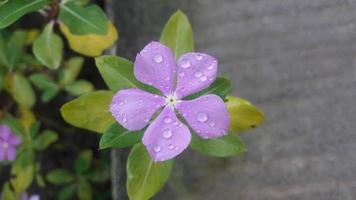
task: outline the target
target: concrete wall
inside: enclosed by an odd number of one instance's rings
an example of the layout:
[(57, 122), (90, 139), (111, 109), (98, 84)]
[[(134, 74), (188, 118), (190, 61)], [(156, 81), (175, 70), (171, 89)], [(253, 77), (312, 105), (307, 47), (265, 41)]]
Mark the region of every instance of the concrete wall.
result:
[[(356, 0), (156, 0), (110, 0), (108, 6), (122, 37), (117, 47), (117, 54), (131, 58), (150, 40), (158, 40), (160, 32), (169, 16), (178, 8), (184, 11), (190, 18), (194, 29), (197, 51), (206, 52), (216, 56), (220, 63), (220, 74), (231, 78), (233, 95), (240, 96), (248, 99), (265, 111), (266, 120), (263, 126), (242, 136), (249, 149), (248, 153), (240, 157), (225, 159), (219, 159), (206, 157), (190, 150), (177, 159), (172, 180), (154, 199), (194, 199), (214, 200), (218, 199), (263, 200), (295, 199), (318, 200), (356, 200), (356, 38)], [(116, 151), (114, 173), (117, 178), (124, 167), (125, 154)], [(122, 183), (114, 186), (114, 190), (121, 194), (124, 190)], [(116, 199), (126, 199), (122, 195)]]

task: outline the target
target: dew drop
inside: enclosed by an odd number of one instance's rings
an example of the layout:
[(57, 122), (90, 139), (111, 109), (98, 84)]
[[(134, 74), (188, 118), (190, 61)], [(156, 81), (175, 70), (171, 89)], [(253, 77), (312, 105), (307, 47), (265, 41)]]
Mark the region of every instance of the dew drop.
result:
[(168, 149), (173, 150), (174, 149), (174, 145), (170, 144), (168, 145)]
[(7, 149), (9, 146), (10, 145), (6, 142), (4, 142), (3, 145), (2, 145), (4, 149)]
[(127, 118), (123, 118), (122, 120), (123, 122), (127, 122)]
[(202, 113), (198, 113), (196, 118), (198, 118), (196, 119), (200, 122), (206, 122), (208, 119), (208, 117), (206, 113), (200, 112)]
[(203, 58), (204, 57), (200, 54), (197, 54), (196, 57), (197, 60), (201, 61)]
[(171, 138), (173, 134), (173, 132), (171, 130), (167, 129), (163, 132), (163, 137), (167, 139)]
[(125, 104), (125, 103), (123, 101), (118, 104), (121, 106)]
[(197, 78), (199, 78), (203, 75), (202, 74), (200, 71), (196, 71), (198, 72), (195, 72), (194, 76)]
[(158, 95), (154, 95), (154, 98), (158, 98), (159, 96)]
[(210, 122), (209, 125), (209, 126), (214, 127), (215, 125), (215, 123), (214, 122)]
[(168, 77), (165, 77), (166, 82), (167, 81), (170, 80), (170, 77), (166, 76)]
[(154, 57), (154, 61), (157, 63), (161, 63), (163, 61), (163, 57), (159, 54), (156, 54)]
[(164, 120), (165, 123), (168, 124), (172, 122), (172, 119), (170, 117), (166, 117)]
[(211, 70), (214, 68), (214, 65), (212, 64), (208, 66), (208, 69)]
[(183, 72), (181, 72), (178, 74), (180, 77), (184, 77), (185, 75), (185, 73)]
[(201, 76), (199, 80), (203, 82), (207, 80), (207, 77), (206, 76), (202, 76), (202, 78)]
[(161, 147), (159, 146), (154, 146), (153, 150), (155, 150), (153, 151), (157, 153), (161, 151)]
[(148, 121), (149, 123), (149, 119), (147, 117), (144, 121), (147, 123)]
[(177, 126), (180, 124), (177, 122), (175, 122), (174, 125)]
[(183, 60), (181, 63), (181, 67), (185, 69), (189, 68), (191, 65), (191, 63), (187, 60)]

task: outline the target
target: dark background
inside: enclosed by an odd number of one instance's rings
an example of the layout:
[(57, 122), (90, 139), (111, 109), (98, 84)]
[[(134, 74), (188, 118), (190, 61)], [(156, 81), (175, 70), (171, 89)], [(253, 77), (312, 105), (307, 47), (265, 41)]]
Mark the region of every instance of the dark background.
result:
[[(216, 56), (219, 60), (220, 75), (228, 76), (232, 81), (232, 94), (248, 99), (263, 110), (266, 118), (263, 126), (242, 135), (249, 151), (244, 156), (225, 159), (210, 158), (188, 150), (177, 159), (171, 181), (154, 199), (214, 200), (219, 199), (262, 200), (294, 199), (319, 200), (356, 200), (356, 134), (356, 14), (356, 0), (158, 0), (112, 0), (108, 2), (107, 8), (120, 32), (120, 41), (113, 52), (130, 59), (151, 40), (157, 40), (166, 21), (175, 10), (180, 9), (187, 14), (191, 21), (195, 33), (196, 51), (209, 53)], [(116, 199), (122, 199), (124, 187), (119, 175), (124, 170), (124, 154), (117, 150), (114, 154), (114, 187)]]

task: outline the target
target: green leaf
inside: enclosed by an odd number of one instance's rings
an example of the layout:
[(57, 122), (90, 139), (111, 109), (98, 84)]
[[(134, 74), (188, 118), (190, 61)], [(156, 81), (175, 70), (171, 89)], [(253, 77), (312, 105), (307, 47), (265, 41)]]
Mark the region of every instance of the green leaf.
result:
[(1, 6), (7, 3), (9, 0), (0, 0), (0, 6)]
[(79, 5), (83, 5), (82, 6), (86, 5), (91, 1), (89, 0), (68, 0), (68, 2), (73, 2)]
[(225, 136), (217, 138), (211, 139), (202, 139), (194, 134), (192, 134), (192, 138), (190, 146), (193, 149), (199, 152), (210, 156), (221, 157), (226, 157), (230, 156), (239, 155), (245, 152), (246, 152), (246, 150), (245, 146), (237, 135), (229, 134)]
[(74, 179), (73, 175), (70, 174), (67, 170), (63, 169), (58, 169), (51, 171), (48, 175), (47, 173), (47, 177), (46, 177), (49, 182), (55, 184), (63, 184), (72, 182)]
[(230, 130), (237, 133), (245, 131), (252, 128), (258, 127), (264, 120), (264, 113), (248, 101), (238, 97), (231, 96), (227, 96), (227, 100), (226, 104), (228, 109), (230, 121)]
[(92, 188), (89, 182), (83, 178), (80, 178), (78, 182), (78, 188), (77, 192), (78, 194), (79, 200), (91, 200), (92, 198)]
[(34, 85), (42, 91), (43, 91), (42, 97), (41, 97), (43, 102), (47, 102), (54, 98), (59, 92), (59, 86), (52, 80), (50, 76), (43, 74), (34, 74), (30, 76), (30, 79)]
[(97, 182), (104, 182), (108, 180), (109, 180), (110, 176), (110, 168), (105, 165), (99, 165), (97, 166), (96, 166), (85, 175), (86, 178), (92, 182), (96, 183)]
[(228, 93), (230, 89), (231, 84), (230, 80), (222, 77), (218, 77), (209, 87), (195, 94), (189, 96), (185, 98), (184, 99), (188, 100), (197, 98), (198, 97), (208, 94), (215, 94), (219, 96), (223, 99), (225, 99), (225, 98)]
[(173, 14), (168, 21), (165, 26), (161, 34), (160, 41), (160, 42), (164, 44), (173, 50), (176, 59), (177, 59), (183, 54), (187, 52), (191, 52), (194, 51), (194, 41), (192, 28), (188, 18), (187, 17), (184, 13), (179, 10)]
[(3, 186), (2, 190), (1, 199), (6, 200), (17, 200), (17, 196), (15, 192), (11, 190), (10, 185), (9, 183), (5, 183)]
[(24, 51), (24, 47), (27, 34), (25, 31), (19, 30), (13, 33), (9, 39), (8, 43), (7, 44), (6, 55), (7, 53), (7, 63), (6, 65), (8, 66), (10, 70), (14, 70), (19, 64), (21, 60), (22, 55)]
[(73, 2), (69, 2), (64, 4), (61, 4), (59, 17), (62, 22), (69, 27), (71, 33), (78, 35), (90, 34), (90, 33), (103, 35), (108, 32), (108, 20), (105, 13), (100, 7), (96, 5), (92, 5), (84, 7), (77, 4)]
[(16, 73), (12, 76), (11, 81), (11, 93), (14, 99), (18, 104), (27, 108), (31, 108), (35, 104), (36, 98), (35, 100), (35, 95), (32, 87), (28, 80), (21, 74), (20, 73)]
[(77, 174), (81, 174), (87, 171), (90, 167), (92, 160), (93, 156), (93, 152), (90, 150), (85, 150), (83, 151), (82, 151), (76, 160), (75, 163), (74, 167)]
[(15, 161), (12, 166), (11, 171), (11, 177), (12, 177), (10, 181), (14, 189), (17, 194), (21, 193), (27, 190), (27, 189), (31, 184), (33, 180), (34, 176), (34, 159), (33, 152), (29, 151), (24, 151), (23, 153), (19, 154), (18, 155)]
[(79, 57), (73, 57), (68, 60), (65, 64), (65, 67), (60, 71), (59, 76), (59, 83), (63, 86), (68, 85), (74, 82), (76, 79), (82, 68), (84, 61), (84, 59), (85, 58), (77, 56)]
[(58, 198), (58, 200), (67, 200), (71, 199), (71, 198), (75, 193), (76, 189), (76, 185), (72, 184), (70, 185), (68, 185), (62, 189), (59, 193)]
[(89, 81), (83, 80), (79, 80), (71, 84), (66, 86), (65, 89), (69, 94), (73, 96), (77, 96), (90, 92), (94, 90), (94, 86)]
[(37, 59), (44, 65), (50, 69), (56, 69), (60, 66), (63, 54), (63, 42), (60, 36), (59, 36), (53, 32), (53, 28), (54, 22), (52, 22), (45, 26), (42, 34), (34, 41), (33, 48), (33, 52)]
[(62, 106), (61, 111), (63, 117), (66, 121), (74, 126), (97, 132), (102, 133), (112, 124), (116, 121), (115, 120), (109, 111), (109, 106), (111, 102), (112, 98), (114, 94), (109, 91), (97, 91), (88, 93), (70, 102), (69, 102)]
[(50, 1), (46, 0), (12, 0), (7, 3), (1, 6), (0, 9), (0, 17), (1, 15), (0, 22), (0, 29), (2, 29), (10, 25), (27, 13), (35, 11), (40, 9), (44, 7)]
[(141, 85), (135, 78), (133, 71), (133, 63), (130, 61), (124, 58), (115, 56), (100, 56), (95, 59), (96, 65), (107, 86), (113, 91), (115, 92), (122, 89), (138, 87), (140, 85)]
[(119, 124), (115, 123), (109, 127), (104, 133), (100, 140), (100, 144), (99, 145), (100, 149), (113, 148), (121, 148), (128, 147), (140, 142), (143, 135), (143, 131), (138, 131), (132, 132), (126, 129)]
[(49, 130), (45, 130), (38, 136), (36, 138), (34, 142), (34, 146), (36, 150), (40, 151), (44, 150), (50, 145), (56, 141), (57, 141), (58, 137), (58, 134), (56, 132)]
[(25, 131), (18, 120), (9, 114), (7, 115), (6, 115), (4, 119), (1, 120), (1, 123), (3, 123), (9, 126), (14, 133), (24, 135), (25, 133)]
[(5, 79), (4, 75), (5, 77), (5, 73), (1, 67), (0, 65), (0, 94), (1, 92), (4, 87), (5, 82), (4, 77)]
[(170, 175), (173, 164), (173, 160), (162, 162), (154, 162), (148, 154), (145, 148), (142, 144), (136, 144), (132, 149), (129, 155), (127, 163), (127, 192), (130, 200), (145, 200), (149, 199), (157, 193), (164, 185), (168, 179)]
[(40, 188), (44, 188), (46, 185), (46, 184), (42, 175), (38, 174), (37, 174), (35, 178), (36, 182), (36, 183)]

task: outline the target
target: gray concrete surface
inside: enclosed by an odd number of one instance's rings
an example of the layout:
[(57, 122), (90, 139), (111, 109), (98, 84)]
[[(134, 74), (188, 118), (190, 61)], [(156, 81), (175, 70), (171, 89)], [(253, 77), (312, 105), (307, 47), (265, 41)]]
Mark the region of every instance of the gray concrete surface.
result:
[[(164, 189), (154, 199), (179, 199), (214, 200), (218, 199), (259, 200), (356, 200), (356, 27), (356, 0), (183, 0), (179, 1), (167, 0), (111, 0), (109, 8), (122, 37), (117, 47), (117, 54), (132, 58), (149, 40), (158, 40), (159, 34), (170, 14), (180, 7), (190, 17), (195, 33), (197, 51), (206, 52), (216, 56), (220, 63), (220, 74), (231, 77), (233, 95), (240, 96), (248, 99), (263, 109), (267, 119), (263, 126), (242, 136), (249, 149), (248, 153), (240, 157), (225, 159), (210, 158), (188, 150), (177, 161), (174, 170), (174, 176)], [(116, 150), (116, 164), (121, 166), (125, 156)], [(119, 174), (122, 167), (116, 166), (114, 173)], [(117, 184), (113, 189), (120, 191)]]

